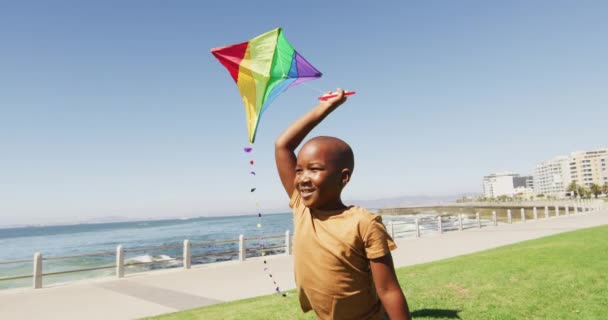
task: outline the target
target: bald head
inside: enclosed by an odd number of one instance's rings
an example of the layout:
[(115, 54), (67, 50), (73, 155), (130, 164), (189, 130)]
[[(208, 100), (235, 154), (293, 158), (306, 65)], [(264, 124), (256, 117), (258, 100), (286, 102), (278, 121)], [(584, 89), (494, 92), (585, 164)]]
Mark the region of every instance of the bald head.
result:
[(326, 155), (327, 159), (340, 168), (349, 168), (351, 175), (354, 168), (354, 155), (350, 146), (345, 142), (339, 138), (327, 136), (318, 136), (307, 141), (301, 148), (300, 153), (304, 152), (308, 149), (312, 148), (321, 151)]

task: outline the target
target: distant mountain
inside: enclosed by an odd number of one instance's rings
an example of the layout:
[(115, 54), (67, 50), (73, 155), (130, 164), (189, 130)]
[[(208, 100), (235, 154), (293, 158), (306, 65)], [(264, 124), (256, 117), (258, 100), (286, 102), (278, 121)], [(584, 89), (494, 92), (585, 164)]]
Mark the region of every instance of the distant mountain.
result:
[[(405, 207), (425, 206), (449, 204), (456, 203), (456, 199), (460, 199), (464, 196), (473, 196), (478, 194), (472, 193), (462, 193), (455, 195), (439, 195), (435, 196), (431, 195), (414, 195), (395, 197), (368, 200), (352, 199), (344, 199), (344, 203), (348, 205), (358, 205), (370, 209)], [(290, 208), (285, 205), (275, 206), (271, 207), (266, 210), (267, 213), (283, 213), (290, 212)]]
[[(437, 205), (454, 203), (464, 196), (472, 196), (477, 194), (471, 193), (462, 193), (464, 194), (435, 196), (425, 195), (416, 195), (366, 200), (358, 200), (344, 199), (346, 205), (358, 205), (370, 209), (424, 206)], [(28, 227), (36, 227), (58, 225), (91, 224), (139, 221), (161, 220), (184, 219), (202, 217), (228, 216), (239, 215), (249, 215), (255, 213), (242, 211), (238, 212), (193, 216), (189, 217), (173, 216), (170, 215), (161, 217), (132, 217), (116, 216), (94, 217), (86, 219), (80, 219), (56, 221), (43, 223), (17, 224), (12, 224), (0, 225), (0, 229)], [(292, 210), (285, 204), (281, 205), (270, 206), (264, 210), (264, 214), (281, 213), (288, 213)]]
[(345, 200), (345, 203), (357, 205), (368, 208), (373, 209), (385, 208), (402, 207), (422, 206), (454, 203), (457, 199), (462, 198), (462, 194), (457, 195), (453, 195), (431, 196), (427, 195), (407, 196), (369, 200)]

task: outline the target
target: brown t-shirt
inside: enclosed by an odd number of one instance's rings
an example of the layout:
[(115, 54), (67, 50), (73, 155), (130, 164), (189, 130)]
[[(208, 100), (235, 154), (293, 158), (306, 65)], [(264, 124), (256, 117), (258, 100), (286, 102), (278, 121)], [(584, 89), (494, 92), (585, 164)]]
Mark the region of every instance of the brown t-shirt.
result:
[(369, 260), (384, 256), (396, 247), (381, 221), (381, 217), (373, 214), (363, 208), (355, 206), (332, 212), (314, 210), (313, 214), (302, 202), (297, 190), (293, 195), (290, 202), (294, 215), (294, 235), (293, 246), (295, 277), (301, 307), (304, 312), (314, 310), (319, 319), (384, 319), (385, 312), (377, 295), (372, 277)]

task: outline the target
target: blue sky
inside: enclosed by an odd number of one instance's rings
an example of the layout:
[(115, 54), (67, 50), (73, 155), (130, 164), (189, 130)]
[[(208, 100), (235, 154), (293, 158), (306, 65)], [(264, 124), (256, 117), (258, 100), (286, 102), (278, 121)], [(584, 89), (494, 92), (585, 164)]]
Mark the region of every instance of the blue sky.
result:
[[(607, 146), (605, 134), (608, 106), (608, 20), (604, 19), (608, 8), (606, 1), (431, 1), (357, 2), (147, 1), (0, 1), (0, 224), (77, 222), (100, 217), (150, 218), (253, 213), (258, 199), (262, 211), (287, 211), (287, 201), (274, 169), (273, 141), (288, 124), (315, 105), (319, 92), (340, 86), (358, 92), (311, 134), (339, 136), (351, 144), (356, 154), (356, 170), (343, 198), (364, 200), (407, 195), (439, 195), (481, 192), (481, 176), (500, 170), (530, 174), (537, 163), (557, 155)], [(286, 37), (305, 58), (325, 74), (322, 79), (294, 88), (279, 97), (262, 117), (254, 148), (257, 176), (249, 176), (249, 156), (241, 152), (247, 141), (244, 108), (233, 80), (209, 52), (211, 48), (244, 41), (276, 27), (283, 27)]]

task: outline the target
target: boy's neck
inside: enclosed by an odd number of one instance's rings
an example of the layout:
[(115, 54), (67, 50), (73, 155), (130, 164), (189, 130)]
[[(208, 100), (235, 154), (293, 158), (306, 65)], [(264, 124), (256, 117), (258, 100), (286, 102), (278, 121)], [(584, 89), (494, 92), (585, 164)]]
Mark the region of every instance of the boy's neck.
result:
[(337, 211), (342, 210), (347, 208), (347, 206), (343, 204), (343, 203), (340, 199), (336, 202), (331, 204), (327, 204), (322, 207), (314, 208), (308, 208), (313, 212), (322, 212)]

